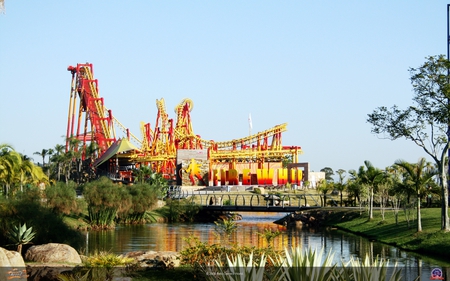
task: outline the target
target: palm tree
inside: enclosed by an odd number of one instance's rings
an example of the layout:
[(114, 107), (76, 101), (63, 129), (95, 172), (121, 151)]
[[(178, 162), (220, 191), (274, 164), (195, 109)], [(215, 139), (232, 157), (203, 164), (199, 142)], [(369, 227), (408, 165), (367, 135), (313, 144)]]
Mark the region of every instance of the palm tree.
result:
[(422, 230), (421, 218), (420, 205), (421, 196), (423, 191), (429, 186), (432, 181), (434, 176), (438, 175), (438, 171), (430, 166), (427, 162), (425, 158), (420, 158), (417, 164), (412, 164), (402, 160), (397, 160), (394, 164), (401, 167), (405, 170), (407, 177), (408, 181), (414, 189), (417, 197), (417, 232), (421, 232)]
[(70, 155), (72, 156), (72, 161), (76, 163), (76, 168), (78, 184), (80, 181), (81, 168), (82, 162), (83, 152), (80, 148), (81, 140), (75, 137), (72, 137), (68, 139), (69, 145), (69, 151), (65, 153), (68, 154), (70, 151)]
[(369, 195), (369, 220), (373, 219), (373, 205), (374, 191), (377, 187), (378, 184), (382, 181), (383, 177), (383, 172), (379, 169), (374, 167), (370, 161), (366, 160), (367, 161), (364, 161), (365, 166), (360, 166), (360, 167), (357, 174), (359, 179), (362, 184), (367, 186), (368, 187)]
[(57, 181), (60, 181), (61, 170), (63, 162), (63, 156), (65, 148), (65, 146), (60, 144), (57, 144), (54, 148), (54, 153), (51, 159), (52, 162), (56, 163), (56, 167)]
[(333, 189), (334, 185), (334, 183), (333, 182), (329, 182), (324, 179), (320, 179), (317, 184), (317, 191), (322, 193), (323, 195), (323, 207), (326, 207), (327, 205), (327, 192)]
[(34, 168), (35, 166), (27, 156), (22, 155), (20, 163), (19, 162), (16, 168), (17, 168), (17, 175), (19, 179), (20, 187), (20, 191), (23, 192), (23, 185), (25, 184), (27, 176), (33, 173)]
[(345, 190), (346, 186), (344, 183), (344, 179), (346, 171), (342, 169), (340, 169), (335, 172), (338, 174), (339, 178), (339, 180), (337, 184), (335, 184), (335, 188), (339, 191), (340, 195), (340, 206), (342, 206), (343, 198), (343, 191)]
[(9, 190), (13, 183), (16, 175), (17, 167), (21, 161), (21, 155), (15, 151), (10, 145), (6, 144), (0, 144), (0, 183), (3, 187), (3, 191), (7, 199), (8, 198)]
[(41, 156), (43, 161), (42, 163), (42, 167), (46, 166), (45, 165), (45, 158), (48, 154), (49, 151), (46, 149), (42, 149), (42, 151), (40, 152), (34, 152), (33, 154)]

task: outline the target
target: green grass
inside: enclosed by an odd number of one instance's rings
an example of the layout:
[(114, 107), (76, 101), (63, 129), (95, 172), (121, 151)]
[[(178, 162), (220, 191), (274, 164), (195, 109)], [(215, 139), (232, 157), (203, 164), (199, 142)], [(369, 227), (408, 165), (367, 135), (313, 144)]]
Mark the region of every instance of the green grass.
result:
[(450, 232), (443, 232), (441, 229), (441, 208), (426, 208), (421, 210), (422, 222), (422, 232), (417, 232), (417, 222), (414, 210), (414, 216), (410, 221), (409, 228), (403, 211), (399, 211), (399, 223), (396, 225), (393, 211), (387, 210), (385, 214), (385, 219), (383, 222), (379, 211), (374, 211), (374, 218), (369, 221), (366, 213), (349, 221), (335, 222), (329, 224), (362, 236), (401, 248), (407, 250), (415, 251), (420, 253), (443, 257), (447, 256), (450, 251)]

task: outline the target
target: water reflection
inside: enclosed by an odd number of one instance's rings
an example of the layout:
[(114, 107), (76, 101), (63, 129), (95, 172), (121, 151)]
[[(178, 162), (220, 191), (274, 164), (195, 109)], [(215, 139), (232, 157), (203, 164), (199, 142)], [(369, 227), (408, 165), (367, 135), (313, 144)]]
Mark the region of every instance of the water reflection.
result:
[[(283, 233), (273, 241), (274, 248), (278, 250), (299, 246), (303, 248), (323, 249), (326, 253), (331, 250), (334, 252), (334, 262), (338, 264), (349, 261), (351, 257), (356, 258), (363, 258), (368, 255), (372, 261), (378, 257), (390, 260), (392, 265), (395, 261), (402, 268), (407, 280), (412, 280), (417, 276), (421, 276), (423, 280), (430, 280), (432, 268), (439, 268), (449, 275), (450, 262), (408, 252), (340, 231), (330, 229), (321, 231), (304, 228), (288, 228), (274, 224), (272, 222), (284, 216), (284, 214), (264, 213), (243, 213), (243, 220), (237, 222), (238, 230), (232, 237), (232, 242), (237, 242), (242, 245), (261, 247), (268, 247), (267, 241), (258, 233), (263, 233), (265, 229), (279, 230)], [(118, 226), (115, 230), (90, 232), (86, 234), (87, 241), (86, 254), (98, 251), (106, 251), (119, 254), (135, 251), (180, 251), (188, 245), (185, 239), (190, 236), (195, 236), (203, 242), (214, 243), (219, 243), (215, 230), (215, 225), (211, 223), (197, 223), (193, 224), (181, 223), (174, 224), (157, 223), (145, 225)]]

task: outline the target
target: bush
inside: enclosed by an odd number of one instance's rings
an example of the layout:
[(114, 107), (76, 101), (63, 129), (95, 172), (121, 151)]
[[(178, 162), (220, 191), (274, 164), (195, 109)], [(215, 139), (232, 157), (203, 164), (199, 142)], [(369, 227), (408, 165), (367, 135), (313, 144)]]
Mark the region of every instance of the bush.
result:
[(47, 207), (51, 209), (54, 213), (64, 214), (68, 215), (72, 213), (79, 213), (80, 209), (77, 203), (76, 197), (75, 184), (72, 182), (68, 185), (62, 182), (58, 182), (54, 185), (50, 186), (45, 189), (45, 195)]
[(61, 243), (68, 244), (77, 249), (79, 249), (83, 246), (84, 240), (82, 234), (65, 224), (61, 216), (44, 207), (38, 202), (21, 199), (21, 200), (2, 201), (0, 204), (0, 244), (5, 245), (9, 243), (5, 236), (11, 225), (17, 225), (25, 223), (28, 227), (32, 227), (36, 234), (36, 235), (32, 242), (36, 244), (57, 243)]
[(145, 183), (138, 183), (125, 188), (131, 198), (131, 204), (130, 208), (118, 214), (118, 221), (125, 223), (146, 223), (147, 212), (152, 210), (156, 204), (158, 199), (158, 192), (156, 187)]
[(127, 212), (131, 206), (131, 197), (125, 189), (115, 184), (110, 179), (103, 177), (98, 180), (91, 182), (85, 185), (83, 191), (83, 195), (88, 205), (88, 210), (89, 220), (92, 227), (101, 229), (113, 227), (117, 214), (122, 212)]

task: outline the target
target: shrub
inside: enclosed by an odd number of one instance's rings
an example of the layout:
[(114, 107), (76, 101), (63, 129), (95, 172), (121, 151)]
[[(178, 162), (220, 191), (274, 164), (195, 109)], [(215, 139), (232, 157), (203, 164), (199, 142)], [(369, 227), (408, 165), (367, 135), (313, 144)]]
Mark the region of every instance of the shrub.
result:
[(88, 213), (91, 226), (98, 228), (110, 228), (114, 226), (114, 222), (116, 218), (117, 213), (124, 212), (130, 208), (131, 204), (131, 197), (125, 189), (114, 183), (106, 177), (103, 177), (98, 180), (91, 182), (85, 185), (83, 192), (84, 197), (88, 205)]
[(54, 213), (64, 214), (68, 215), (75, 212), (79, 212), (79, 208), (77, 204), (75, 187), (73, 182), (68, 185), (62, 182), (58, 182), (54, 185), (50, 186), (45, 189), (45, 193), (46, 203), (47, 207), (51, 209)]
[(82, 234), (66, 225), (61, 217), (45, 207), (41, 206), (39, 202), (24, 200), (10, 200), (1, 203), (0, 214), (0, 244), (7, 244), (5, 233), (9, 230), (11, 225), (17, 225), (23, 222), (27, 221), (27, 226), (31, 226), (36, 233), (36, 237), (32, 241), (37, 244), (54, 243), (61, 243), (68, 244), (77, 249), (79, 249), (83, 244), (84, 240)]
[(92, 281), (108, 281), (113, 280), (114, 276), (117, 275), (117, 267), (127, 267), (131, 266), (137, 262), (132, 258), (128, 258), (116, 255), (111, 253), (105, 252), (101, 252), (85, 258), (83, 262), (84, 266), (78, 267), (70, 273), (64, 273), (59, 275), (58, 278), (63, 281), (87, 280)]

